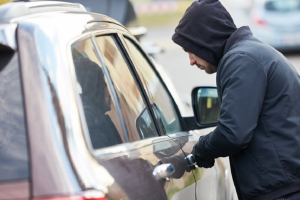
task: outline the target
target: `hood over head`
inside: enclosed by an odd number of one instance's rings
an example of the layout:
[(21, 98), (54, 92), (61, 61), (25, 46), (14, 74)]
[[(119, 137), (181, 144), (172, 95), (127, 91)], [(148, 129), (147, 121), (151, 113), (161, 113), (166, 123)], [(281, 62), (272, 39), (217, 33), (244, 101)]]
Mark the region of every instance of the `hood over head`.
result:
[(186, 11), (175, 30), (175, 34), (173, 35), (172, 40), (186, 50), (203, 59), (214, 66), (218, 66), (219, 62), (223, 56), (224, 49), (227, 40), (233, 32), (237, 30), (232, 18), (228, 12), (218, 0), (200, 0), (192, 3), (192, 4)]

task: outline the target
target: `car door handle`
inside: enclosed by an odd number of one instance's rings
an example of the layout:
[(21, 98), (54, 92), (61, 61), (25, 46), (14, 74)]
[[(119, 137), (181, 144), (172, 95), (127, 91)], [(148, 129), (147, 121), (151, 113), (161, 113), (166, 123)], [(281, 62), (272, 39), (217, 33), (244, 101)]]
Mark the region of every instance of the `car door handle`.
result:
[(166, 164), (162, 164), (158, 166), (157, 165), (152, 173), (156, 180), (163, 179), (161, 178), (166, 178), (173, 174), (175, 172), (175, 168), (174, 168), (173, 164), (168, 163)]

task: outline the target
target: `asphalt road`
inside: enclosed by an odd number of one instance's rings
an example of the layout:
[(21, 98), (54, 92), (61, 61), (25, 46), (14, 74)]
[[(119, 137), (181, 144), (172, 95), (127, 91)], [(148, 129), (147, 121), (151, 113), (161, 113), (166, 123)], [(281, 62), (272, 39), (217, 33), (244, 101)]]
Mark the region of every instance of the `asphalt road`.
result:
[[(171, 39), (174, 29), (176, 25), (172, 25), (168, 26), (148, 29), (148, 33), (141, 41), (151, 41), (158, 45), (164, 49), (164, 53), (155, 55), (155, 59), (158, 63), (162, 65), (165, 70), (169, 75), (180, 96), (184, 102), (189, 103), (191, 91), (193, 87), (201, 85), (215, 85), (215, 75), (209, 75), (194, 66), (190, 66), (188, 57), (187, 53), (182, 50), (179, 46), (174, 43)], [(298, 54), (284, 54), (294, 66), (300, 75), (300, 50)]]

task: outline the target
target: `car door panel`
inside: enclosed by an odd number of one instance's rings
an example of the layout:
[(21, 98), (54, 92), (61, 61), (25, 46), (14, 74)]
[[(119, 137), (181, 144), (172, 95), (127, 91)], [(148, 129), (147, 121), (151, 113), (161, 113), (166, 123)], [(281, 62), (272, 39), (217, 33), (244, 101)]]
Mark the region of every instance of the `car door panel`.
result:
[[(197, 183), (196, 188), (196, 194), (198, 199), (228, 199), (226, 191), (226, 188), (228, 184), (226, 178), (228, 173), (228, 169), (224, 165), (220, 158), (215, 159), (215, 163), (214, 167), (205, 169), (206, 168), (201, 168), (197, 167), (194, 171), (194, 175)], [(193, 147), (198, 141), (200, 136), (208, 133), (214, 129), (210, 128), (194, 131), (190, 131), (189, 134), (185, 133), (180, 133), (176, 134), (176, 138), (182, 145), (182, 150), (188, 154), (192, 151)]]
[[(187, 160), (185, 160), (185, 155), (178, 144), (178, 143), (175, 139), (167, 137), (168, 136), (164, 136), (159, 138), (153, 138), (151, 144), (148, 146), (140, 149), (142, 153), (148, 161), (153, 170), (158, 166), (162, 164), (171, 164), (175, 167), (175, 172), (170, 176), (168, 178), (164, 178), (157, 180), (157, 183), (160, 183), (168, 199), (172, 199), (175, 194), (177, 198), (184, 199), (194, 199), (195, 187), (188, 187), (194, 185), (195, 181), (194, 177), (190, 175), (191, 168), (188, 164)], [(189, 191), (187, 196), (185, 192), (181, 192), (185, 189)]]
[[(110, 192), (108, 193), (111, 200), (124, 199), (132, 200), (139, 199), (151, 199), (149, 200), (163, 199), (161, 200), (167, 199), (165, 194), (160, 184), (157, 183), (152, 173), (152, 168), (147, 160), (143, 154), (141, 154), (140, 150), (135, 148), (131, 147), (125, 151), (117, 153), (113, 153), (105, 156), (103, 156), (103, 153), (100, 153), (101, 157), (97, 158), (98, 164), (104, 167), (113, 179), (112, 184), (114, 184), (114, 187), (110, 186)], [(124, 145), (119, 145), (122, 146), (124, 147)]]
[[(187, 164), (179, 145), (170, 138), (160, 138), (152, 120), (151, 113), (148, 111), (146, 101), (143, 96), (139, 86), (130, 67), (128, 59), (119, 45), (117, 36), (113, 33), (104, 35), (100, 35), (93, 39), (87, 41), (95, 41), (92, 45), (84, 40), (76, 43), (72, 46), (74, 60), (79, 87), (78, 92), (80, 95), (90, 136), (95, 135), (89, 140), (99, 139), (105, 139), (109, 141), (109, 136), (104, 136), (103, 130), (107, 131), (106, 135), (111, 133), (112, 128), (103, 128), (107, 125), (99, 123), (109, 117), (110, 117), (112, 122), (118, 121), (110, 116), (114, 108), (120, 111), (120, 115), (113, 115), (121, 120), (124, 124), (122, 131), (115, 129), (116, 135), (128, 135), (129, 141), (124, 141), (129, 143), (112, 146), (99, 144), (94, 145), (92, 140), (93, 147), (96, 154), (97, 162), (106, 169), (119, 189), (114, 190), (119, 192), (113, 193), (114, 199), (119, 199), (121, 194), (126, 199), (166, 199), (174, 193), (173, 188), (174, 184), (179, 185), (179, 190), (185, 187), (184, 179), (180, 177), (185, 173), (186, 168), (191, 169)], [(155, 167), (166, 162), (171, 162), (175, 159), (176, 171), (169, 180), (156, 180), (152, 173)], [(97, 95), (100, 91), (106, 91), (107, 96), (112, 98), (112, 101), (104, 101), (102, 95)], [(107, 108), (99, 108), (98, 102), (104, 102)], [(188, 177), (190, 185), (196, 182), (193, 177)], [(92, 57), (94, 51), (97, 53), (98, 59)], [(96, 132), (101, 132), (101, 138), (95, 136)], [(117, 123), (110, 123), (110, 126), (116, 126)], [(99, 101), (93, 103), (97, 97)]]
[[(217, 180), (217, 170), (218, 166), (216, 164), (214, 167), (206, 169), (204, 168), (200, 168), (198, 167), (191, 172), (190, 171), (192, 177), (192, 174), (195, 178), (197, 182), (196, 187), (196, 194), (198, 199), (213, 199), (211, 200), (217, 199), (217, 189), (218, 185)], [(182, 145), (182, 149), (187, 155), (191, 154), (193, 147), (198, 140), (200, 135), (196, 134), (191, 131), (190, 133), (185, 132), (174, 134), (174, 136), (178, 142)]]

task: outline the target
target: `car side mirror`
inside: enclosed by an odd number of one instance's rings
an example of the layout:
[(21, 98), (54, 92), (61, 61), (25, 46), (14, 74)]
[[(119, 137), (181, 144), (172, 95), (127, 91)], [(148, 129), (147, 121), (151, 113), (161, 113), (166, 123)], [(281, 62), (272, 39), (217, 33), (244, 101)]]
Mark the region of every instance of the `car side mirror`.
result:
[(217, 121), (220, 115), (220, 107), (218, 97), (217, 88), (213, 87), (197, 87), (192, 90), (192, 103), (194, 114), (195, 117), (198, 125), (203, 126), (215, 126), (217, 125)]
[(192, 90), (192, 104), (194, 115), (195, 116), (187, 117), (183, 117), (184, 122), (185, 126), (184, 127), (184, 131), (196, 130), (199, 129), (217, 126), (217, 121), (219, 117), (220, 113), (220, 107), (218, 97), (217, 88), (215, 87), (197, 87)]

